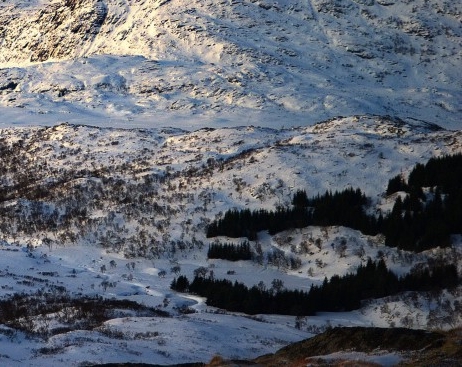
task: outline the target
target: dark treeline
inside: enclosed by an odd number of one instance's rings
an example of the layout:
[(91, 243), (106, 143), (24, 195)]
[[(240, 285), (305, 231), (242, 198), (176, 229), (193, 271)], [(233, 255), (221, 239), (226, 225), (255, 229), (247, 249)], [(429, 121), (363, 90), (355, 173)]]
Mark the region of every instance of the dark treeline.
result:
[(231, 261), (248, 260), (252, 260), (252, 253), (250, 249), (250, 245), (248, 241), (246, 241), (238, 245), (227, 243), (214, 243), (210, 245), (208, 250), (207, 257), (210, 259), (222, 259)]
[(461, 187), (462, 169), (462, 153), (453, 155), (435, 158), (431, 158), (425, 165), (421, 164), (417, 164), (410, 174), (408, 181), (408, 186), (413, 187), (433, 187), (438, 186), (442, 192), (449, 194), (460, 191)]
[(271, 235), (292, 228), (301, 228), (310, 225), (341, 225), (360, 230), (365, 233), (373, 235), (377, 234), (381, 219), (377, 219), (373, 216), (368, 216), (365, 212), (363, 206), (367, 203), (367, 199), (361, 190), (349, 188), (339, 192), (327, 192), (323, 195), (308, 199), (305, 192), (301, 190), (296, 192), (293, 199), (293, 207), (274, 211), (260, 210), (251, 211), (247, 209), (239, 211), (235, 209), (227, 211), (222, 219), (212, 222), (207, 229), (207, 237), (213, 237), (222, 235), (235, 238), (246, 237), (250, 240), (256, 240), (257, 232), (263, 230), (268, 230)]
[(358, 189), (348, 188), (342, 191), (333, 193), (327, 191), (323, 196), (319, 196), (306, 200), (307, 206), (313, 208), (312, 215), (312, 224), (321, 226), (340, 225), (359, 230), (366, 234), (375, 235), (379, 232), (382, 221), (381, 217), (377, 218), (367, 214), (364, 209), (368, 201), (367, 197)]
[(241, 210), (232, 209), (226, 212), (221, 220), (212, 222), (207, 229), (207, 238), (223, 235), (234, 238), (242, 237), (246, 237), (250, 240), (256, 240), (258, 231), (267, 230), (272, 234), (277, 233), (289, 228), (301, 228), (311, 224), (309, 212), (304, 208), (295, 207), (286, 209), (279, 209), (275, 211), (260, 210), (250, 211), (249, 209)]
[[(406, 250), (418, 252), (439, 246), (443, 247), (450, 246), (450, 234), (462, 233), (462, 154), (458, 155), (432, 159), (425, 165), (417, 164), (410, 174), (407, 183), (401, 175), (391, 178), (388, 184), (387, 194), (405, 190), (408, 194), (404, 200), (398, 197), (390, 214), (385, 217), (366, 214), (365, 208), (369, 200), (360, 190), (349, 188), (336, 193), (328, 192), (309, 199), (305, 190), (298, 190), (293, 197), (291, 208), (274, 211), (258, 210), (230, 210), (220, 219), (211, 223), (207, 231), (207, 238), (222, 235), (232, 237), (246, 237), (252, 240), (256, 240), (258, 231), (268, 230), (271, 235), (291, 228), (299, 228), (311, 225), (329, 226), (338, 225), (349, 227), (369, 235), (384, 234), (386, 238), (386, 245)], [(430, 187), (433, 195), (425, 195), (422, 187)]]
[[(430, 159), (426, 165), (417, 164), (411, 172), (407, 183), (399, 174), (388, 182), (387, 195), (400, 191), (405, 191), (408, 195), (403, 199), (397, 197), (392, 211), (388, 217), (382, 230), (386, 237), (386, 246), (396, 246), (402, 249), (414, 251), (421, 251), (438, 246), (443, 247), (450, 246), (450, 234), (461, 233), (462, 229), (462, 154)], [(430, 195), (425, 195), (423, 191), (424, 187), (430, 188)]]
[(428, 291), (455, 287), (459, 282), (456, 265), (438, 265), (432, 268), (411, 273), (400, 279), (388, 269), (382, 259), (377, 263), (370, 261), (365, 265), (359, 267), (356, 274), (348, 274), (342, 277), (334, 276), (329, 280), (325, 279), (321, 286), (312, 286), (309, 292), (281, 289), (276, 290), (258, 286), (248, 287), (243, 284), (225, 279), (218, 280), (197, 275), (191, 283), (184, 275), (174, 279), (171, 285), (172, 289), (183, 292), (190, 292), (207, 298), (207, 305), (224, 309), (235, 312), (243, 312), (249, 314), (276, 314), (299, 315), (313, 315), (317, 312), (324, 311), (348, 311), (360, 308), (361, 300), (384, 297), (404, 291)]
[(452, 204), (446, 200), (442, 200), (441, 194), (437, 191), (434, 196), (434, 198), (426, 203), (422, 203), (421, 199), (416, 199), (411, 195), (407, 196), (403, 201), (399, 196), (396, 200), (391, 213), (387, 216), (383, 230), (386, 239), (384, 243), (388, 246), (398, 247), (405, 250), (418, 252), (439, 246), (442, 247), (447, 247), (451, 245), (450, 237), (451, 233), (456, 233), (461, 231), (462, 225), (458, 228), (453, 226), (452, 215), (462, 211), (462, 202), (458, 199), (459, 206), (454, 213), (451, 209)]

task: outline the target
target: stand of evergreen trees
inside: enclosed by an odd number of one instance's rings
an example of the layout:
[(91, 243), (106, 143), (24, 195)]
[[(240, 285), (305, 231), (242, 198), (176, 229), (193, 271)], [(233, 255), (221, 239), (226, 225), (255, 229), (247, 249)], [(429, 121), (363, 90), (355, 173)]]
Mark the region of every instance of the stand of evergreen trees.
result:
[(462, 153), (453, 155), (445, 156), (435, 158), (431, 158), (425, 165), (421, 164), (417, 164), (411, 172), (409, 176), (408, 183), (408, 187), (433, 187), (438, 186), (443, 193), (451, 194), (460, 191), (461, 187), (462, 169)]
[(246, 237), (250, 240), (256, 240), (258, 231), (268, 230), (271, 235), (292, 228), (301, 228), (311, 225), (341, 225), (360, 230), (364, 233), (374, 235), (378, 233), (382, 219), (367, 215), (364, 210), (364, 206), (367, 202), (365, 195), (358, 189), (349, 188), (339, 192), (327, 192), (323, 195), (308, 199), (305, 192), (301, 190), (295, 193), (292, 208), (283, 209), (279, 208), (277, 211), (257, 210), (251, 211), (247, 209), (239, 211), (235, 209), (227, 211), (222, 219), (212, 222), (207, 229), (207, 237), (226, 236), (234, 238)]
[[(399, 191), (404, 191), (408, 194), (403, 201), (399, 196), (395, 202), (393, 209), (386, 219), (382, 230), (386, 237), (386, 245), (417, 252), (439, 246), (444, 247), (450, 246), (450, 234), (462, 233), (462, 154), (430, 159), (427, 164), (417, 164), (411, 172), (407, 183), (401, 176), (394, 177), (388, 182), (387, 195)], [(431, 195), (425, 195), (423, 191), (424, 186), (431, 189)]]
[(444, 288), (451, 288), (460, 283), (455, 265), (440, 265), (419, 272), (411, 273), (400, 279), (387, 268), (385, 262), (382, 260), (377, 263), (370, 261), (365, 265), (359, 267), (356, 274), (348, 274), (342, 277), (334, 276), (329, 280), (325, 279), (321, 286), (312, 286), (309, 292), (281, 289), (277, 290), (256, 286), (249, 288), (243, 284), (236, 281), (234, 283), (225, 279), (217, 280), (210, 277), (196, 276), (191, 283), (184, 275), (172, 281), (171, 288), (181, 292), (190, 292), (207, 298), (208, 305), (236, 312), (243, 312), (249, 314), (267, 314), (312, 315), (320, 311), (348, 311), (360, 308), (361, 301), (373, 298), (379, 298), (405, 291), (421, 291), (438, 290)]
[[(231, 210), (226, 212), (222, 219), (212, 222), (207, 228), (207, 237), (223, 236), (234, 237), (246, 237), (250, 240), (255, 240), (259, 231), (267, 229), (271, 235), (287, 229), (305, 227), (309, 225), (329, 226), (338, 225), (349, 227), (369, 235), (384, 234), (386, 238), (386, 245), (406, 250), (418, 252), (432, 248), (450, 246), (450, 234), (462, 233), (462, 154), (431, 159), (426, 165), (417, 164), (410, 174), (407, 183), (401, 175), (391, 178), (387, 188), (387, 195), (399, 191), (406, 191), (409, 195), (403, 200), (398, 196), (391, 213), (384, 218), (382, 216), (368, 215), (365, 210), (368, 200), (361, 190), (349, 188), (336, 193), (328, 192), (309, 199), (305, 190), (298, 190), (293, 197), (291, 208), (273, 211), (259, 210)], [(432, 198), (423, 193), (422, 187), (431, 187), (434, 193)]]
[(339, 225), (359, 230), (365, 234), (374, 235), (378, 233), (382, 223), (382, 218), (373, 216), (366, 213), (364, 209), (368, 202), (367, 197), (358, 189), (348, 188), (342, 191), (333, 193), (328, 191), (323, 195), (306, 200), (307, 206), (313, 208), (312, 221), (314, 225), (322, 226)]
[(239, 245), (237, 245), (226, 243), (225, 244), (219, 243), (214, 243), (210, 245), (208, 250), (207, 257), (210, 259), (222, 259), (231, 261), (248, 260), (252, 260), (252, 253), (250, 249), (250, 245), (247, 240)]
[(277, 233), (289, 228), (302, 228), (311, 224), (311, 217), (309, 211), (304, 208), (293, 207), (295, 208), (279, 209), (275, 211), (260, 210), (250, 211), (249, 209), (241, 210), (234, 209), (227, 211), (222, 219), (213, 222), (208, 226), (206, 234), (208, 238), (219, 236), (226, 236), (234, 238), (246, 237), (250, 240), (256, 240), (258, 231), (267, 230), (272, 234)]

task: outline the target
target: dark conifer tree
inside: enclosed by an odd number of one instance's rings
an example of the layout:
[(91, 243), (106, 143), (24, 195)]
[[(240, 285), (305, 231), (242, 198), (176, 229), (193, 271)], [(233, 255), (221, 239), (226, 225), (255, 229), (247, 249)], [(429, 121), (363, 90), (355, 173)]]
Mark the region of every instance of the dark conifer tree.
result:
[(406, 184), (401, 174), (396, 176), (389, 180), (386, 192), (387, 195), (390, 195), (399, 191), (406, 191)]
[(297, 190), (297, 191), (294, 195), (292, 202), (292, 204), (296, 207), (300, 208), (304, 208), (308, 207), (309, 203), (308, 197), (305, 190)]

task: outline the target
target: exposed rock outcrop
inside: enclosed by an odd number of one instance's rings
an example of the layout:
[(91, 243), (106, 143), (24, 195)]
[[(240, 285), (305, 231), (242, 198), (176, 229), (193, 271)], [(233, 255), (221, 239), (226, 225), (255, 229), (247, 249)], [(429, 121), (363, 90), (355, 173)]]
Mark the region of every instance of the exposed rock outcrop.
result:
[(35, 10), (24, 11), (12, 19), (0, 18), (0, 35), (3, 40), (1, 47), (10, 51), (0, 53), (0, 62), (4, 62), (27, 59), (32, 62), (42, 62), (51, 59), (58, 59), (78, 57), (85, 53), (85, 49), (93, 40), (98, 33), (107, 15), (107, 7), (103, 0), (66, 0), (49, 4)]

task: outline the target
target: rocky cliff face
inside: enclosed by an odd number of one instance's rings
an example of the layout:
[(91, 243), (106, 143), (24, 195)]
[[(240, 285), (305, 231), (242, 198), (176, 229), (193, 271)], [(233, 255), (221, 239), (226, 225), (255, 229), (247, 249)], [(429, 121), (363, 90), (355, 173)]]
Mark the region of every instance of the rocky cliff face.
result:
[(97, 35), (107, 15), (107, 6), (102, 0), (65, 0), (58, 2), (54, 2), (37, 8), (25, 10), (15, 6), (8, 7), (7, 11), (17, 12), (12, 17), (2, 16), (0, 27), (2, 42), (1, 47), (0, 62), (7, 62), (28, 60), (32, 62), (42, 62), (51, 59), (66, 59), (84, 55), (86, 47), (91, 44)]

